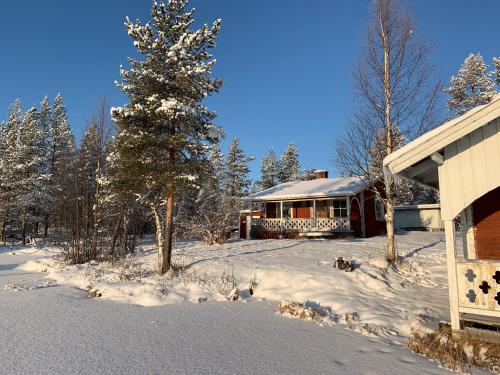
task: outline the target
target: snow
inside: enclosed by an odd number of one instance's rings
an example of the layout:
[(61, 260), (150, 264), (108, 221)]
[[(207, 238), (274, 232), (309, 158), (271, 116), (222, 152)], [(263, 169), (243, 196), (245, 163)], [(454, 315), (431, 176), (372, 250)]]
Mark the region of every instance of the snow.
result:
[(247, 196), (242, 199), (250, 201), (266, 201), (288, 199), (311, 198), (342, 196), (355, 194), (366, 188), (366, 182), (360, 177), (347, 177), (345, 178), (325, 178), (306, 181), (290, 182), (283, 183), (268, 189)]
[[(450, 374), (429, 360), (408, 351), (403, 347), (360, 335), (339, 325), (322, 327), (310, 322), (284, 318), (274, 313), (276, 303), (268, 301), (242, 303), (236, 302), (191, 304), (186, 303), (154, 307), (146, 307), (108, 301), (104, 298), (88, 298), (85, 293), (68, 285), (55, 283), (49, 287), (15, 292), (0, 287), (0, 330), (1, 373), (44, 374), (62, 374), (75, 373), (98, 374), (131, 373), (230, 374), (240, 373), (251, 374), (325, 374), (329, 373), (356, 374)], [(17, 267), (25, 261), (38, 262), (45, 254), (41, 251), (14, 249), (15, 255), (5, 248), (0, 248), (0, 286), (8, 283), (38, 285), (46, 274), (29, 273)], [(227, 256), (243, 257), (252, 255), (241, 253), (242, 248), (250, 253), (258, 250), (255, 243), (238, 243), (239, 252), (227, 249)], [(263, 243), (265, 252), (259, 254), (264, 258), (272, 253), (272, 247)], [(213, 255), (217, 255), (223, 249), (217, 249)]]
[[(385, 238), (333, 240), (271, 240), (237, 241), (222, 245), (208, 246), (194, 242), (177, 243), (174, 250), (174, 262), (186, 270), (175, 275), (159, 276), (154, 272), (156, 265), (156, 250), (151, 242), (142, 243), (136, 255), (118, 263), (104, 262), (69, 266), (56, 262), (51, 257), (40, 257), (26, 262), (20, 267), (27, 272), (47, 271), (47, 277), (63, 285), (70, 285), (86, 291), (90, 285), (102, 293), (102, 299), (145, 306), (155, 306), (204, 301), (227, 301), (230, 291), (236, 286), (242, 293), (242, 299), (247, 301), (266, 300), (276, 303), (285, 300), (296, 301), (330, 309), (335, 317), (330, 324), (340, 324), (368, 336), (376, 336), (397, 343), (404, 343), (412, 328), (435, 328), (440, 320), (448, 320), (448, 299), (444, 235), (440, 233), (408, 232), (397, 237), (397, 246), (404, 260), (397, 270), (387, 267), (383, 251)], [(335, 259), (340, 256), (354, 262), (354, 272), (344, 272), (333, 267)], [(251, 285), (255, 285), (253, 297), (248, 292)], [(356, 321), (345, 317), (359, 316)]]
[[(237, 241), (224, 245), (207, 247), (199, 243), (177, 243), (173, 259), (190, 267), (193, 276), (177, 283), (145, 273), (140, 280), (114, 280), (118, 273), (125, 275), (138, 263), (144, 271), (155, 263), (156, 258), (151, 244), (143, 242), (141, 252), (121, 263), (122, 268), (95, 262), (90, 265), (64, 266), (53, 260), (60, 250), (50, 247), (0, 248), (0, 317), (0, 353), (3, 373), (61, 374), (83, 372), (90, 374), (144, 373), (293, 374), (298, 373), (387, 374), (445, 374), (450, 372), (423, 357), (407, 351), (402, 344), (409, 325), (431, 325), (448, 316), (443, 234), (414, 232), (397, 236), (398, 248), (407, 258), (398, 272), (386, 270), (382, 252), (383, 238), (340, 240), (309, 240)], [(220, 279), (223, 273), (234, 276), (244, 302), (230, 302), (200, 280)], [(306, 302), (302, 304), (280, 304), (302, 306), (300, 315), (308, 316), (311, 310), (327, 312), (309, 322), (276, 314), (277, 303), (288, 299)], [(337, 255), (355, 261), (356, 269), (352, 272), (344, 272), (330, 267)], [(91, 284), (102, 293), (102, 298), (89, 298), (85, 289)], [(254, 285), (254, 296), (247, 293), (250, 285)]]

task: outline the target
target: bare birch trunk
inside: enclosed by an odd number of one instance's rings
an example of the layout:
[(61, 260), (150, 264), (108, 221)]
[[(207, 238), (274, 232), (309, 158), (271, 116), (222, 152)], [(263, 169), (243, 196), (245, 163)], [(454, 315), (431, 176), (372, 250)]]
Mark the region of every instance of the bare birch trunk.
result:
[[(389, 46), (387, 30), (386, 29), (388, 20), (383, 7), (379, 9), (380, 31), (383, 43), (384, 71), (385, 115), (386, 156), (390, 155), (393, 151), (393, 133), (391, 117), (391, 90), (390, 81)], [(393, 188), (392, 177), (385, 180), (385, 191), (386, 195), (385, 200), (386, 216), (385, 214), (387, 235), (387, 260), (391, 262), (396, 261), (396, 254), (394, 232), (394, 223), (393, 221), (394, 211)]]

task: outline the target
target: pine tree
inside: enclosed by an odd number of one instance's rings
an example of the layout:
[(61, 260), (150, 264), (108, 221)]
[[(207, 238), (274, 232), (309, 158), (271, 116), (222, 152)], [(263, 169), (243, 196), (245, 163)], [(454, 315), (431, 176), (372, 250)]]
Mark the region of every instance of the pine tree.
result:
[[(54, 202), (47, 211), (44, 218), (44, 237), (47, 237), (50, 223), (58, 221), (60, 225), (65, 219), (56, 215), (65, 216), (64, 211), (67, 204), (65, 201), (67, 192), (62, 186), (68, 187), (69, 181), (72, 171), (75, 158), (75, 140), (69, 124), (67, 112), (62, 95), (58, 94), (55, 99), (51, 112), (48, 133), (48, 152), (49, 173), (50, 177), (49, 184), (49, 190)], [(41, 115), (44, 104), (42, 103)]]
[(212, 123), (216, 115), (201, 103), (205, 98), (220, 89), (222, 80), (210, 78), (215, 61), (209, 51), (215, 44), (220, 27), (220, 20), (216, 20), (211, 27), (205, 25), (197, 30), (190, 29), (194, 21), (194, 10), (186, 12), (187, 0), (171, 0), (167, 3), (153, 3), (151, 11), (151, 21), (143, 25), (140, 21), (134, 23), (127, 18), (125, 23), (129, 35), (143, 60), (129, 57), (130, 69), (121, 68), (122, 82), (116, 86), (129, 97), (129, 103), (122, 107), (112, 109), (112, 116), (120, 130), (116, 138), (115, 150), (123, 165), (129, 172), (129, 178), (141, 182), (140, 200), (150, 207), (155, 220), (156, 230), (156, 240), (159, 252), (158, 264), (160, 275), (170, 269), (171, 259), (175, 193), (190, 185), (198, 176), (206, 158), (207, 145), (219, 141), (221, 130)]
[(443, 90), (451, 96), (447, 101), (447, 106), (449, 110), (461, 115), (473, 108), (477, 106), (489, 103), (496, 92), (495, 87), (495, 83), (487, 71), (487, 67), (481, 54), (475, 54), (471, 53), (466, 58), (457, 75), (450, 78), (451, 86)]
[(16, 192), (13, 185), (17, 178), (16, 173), (14, 168), (16, 145), (23, 118), (23, 111), (20, 99), (16, 99), (11, 105), (9, 109), (9, 113), (7, 121), (3, 122), (0, 127), (0, 211), (2, 228), (1, 231), (3, 243), (6, 244), (6, 232), (8, 224), (13, 216), (14, 212), (16, 196)]
[(301, 169), (299, 159), (298, 151), (296, 147), (292, 141), (287, 147), (285, 151), (281, 156), (278, 165), (278, 178), (280, 183), (299, 181), (301, 178)]
[(316, 179), (316, 170), (314, 169), (304, 169), (302, 172), (301, 176), (301, 180), (306, 181), (308, 181)]
[(17, 135), (16, 143), (12, 153), (16, 178), (12, 183), (12, 189), (16, 195), (16, 207), (20, 216), (23, 239), (23, 244), (26, 244), (26, 237), (29, 226), (35, 235), (41, 215), (46, 206), (48, 192), (47, 188), (47, 184), (49, 180), (49, 170), (47, 162), (44, 140), (43, 130), (40, 126), (39, 118), (39, 114), (36, 108), (32, 107), (24, 114), (20, 129)]
[(500, 57), (494, 57), (493, 59), (494, 71), (492, 72), (495, 78), (495, 81), (497, 85), (500, 85)]
[(254, 159), (253, 157), (247, 156), (239, 145), (239, 141), (236, 138), (232, 140), (225, 162), (224, 191), (226, 196), (236, 198), (240, 198), (247, 194), (251, 181), (249, 178), (249, 171), (248, 162)]
[(277, 185), (278, 178), (277, 173), (277, 163), (275, 151), (272, 148), (267, 155), (262, 158), (261, 171), (261, 178), (259, 182), (259, 188), (263, 189), (267, 189), (273, 187)]

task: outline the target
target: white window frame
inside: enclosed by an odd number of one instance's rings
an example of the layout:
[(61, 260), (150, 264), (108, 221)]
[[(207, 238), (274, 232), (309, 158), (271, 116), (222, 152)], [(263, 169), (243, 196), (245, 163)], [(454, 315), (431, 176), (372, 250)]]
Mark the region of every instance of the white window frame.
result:
[[(383, 202), (380, 198), (376, 197), (375, 196), (374, 201), (375, 219), (378, 221), (385, 221), (385, 212), (386, 214), (385, 206)], [(380, 217), (380, 211), (379, 207), (383, 208), (382, 209), (382, 214)]]

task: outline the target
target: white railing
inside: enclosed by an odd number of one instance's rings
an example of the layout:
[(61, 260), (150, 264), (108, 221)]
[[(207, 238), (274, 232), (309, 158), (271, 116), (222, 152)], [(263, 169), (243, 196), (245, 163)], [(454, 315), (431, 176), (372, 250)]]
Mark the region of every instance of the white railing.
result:
[(496, 311), (495, 316), (500, 310), (500, 261), (474, 260), (468, 260), (464, 261), (457, 261), (457, 276), (459, 308), (483, 310), (480, 313), (488, 315), (488, 311), (492, 313)]
[(349, 218), (345, 217), (339, 218), (319, 218), (315, 219), (313, 218), (293, 219), (259, 218), (252, 219), (252, 226), (256, 227), (262, 230), (271, 231), (296, 230), (301, 231), (324, 230), (350, 230), (350, 225)]

